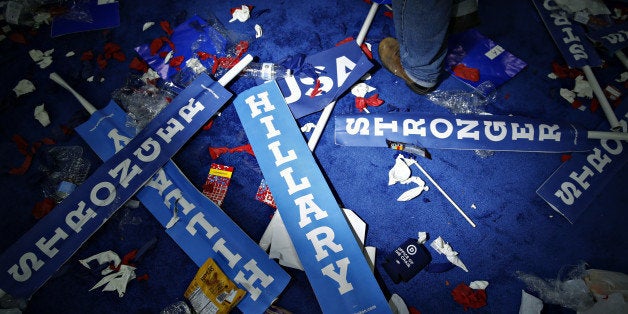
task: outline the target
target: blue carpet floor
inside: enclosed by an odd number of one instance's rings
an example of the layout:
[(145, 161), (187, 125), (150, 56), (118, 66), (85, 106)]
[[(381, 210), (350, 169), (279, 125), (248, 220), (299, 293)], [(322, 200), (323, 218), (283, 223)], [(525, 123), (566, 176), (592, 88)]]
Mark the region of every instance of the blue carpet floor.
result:
[[(526, 284), (517, 277), (517, 271), (555, 280), (583, 261), (591, 268), (628, 273), (628, 238), (625, 232), (628, 176), (625, 167), (614, 175), (582, 215), (572, 225), (536, 194), (536, 190), (561, 164), (561, 153), (495, 152), (483, 155), (472, 150), (431, 149), (432, 160), (419, 160), (426, 170), (478, 226), (470, 226), (434, 186), (409, 202), (395, 201), (407, 186), (388, 185), (388, 173), (399, 153), (382, 147), (348, 147), (335, 145), (333, 119), (329, 122), (313, 154), (341, 206), (351, 209), (367, 223), (366, 245), (377, 248), (375, 275), (386, 298), (396, 293), (420, 313), (462, 313), (466, 310), (452, 299), (452, 290), (459, 284), (487, 280), (487, 305), (466, 312), (481, 313), (517, 313)], [(133, 49), (165, 34), (158, 22), (167, 20), (173, 27), (193, 16), (218, 19), (234, 39), (249, 41), (248, 53), (265, 62), (277, 62), (295, 54), (311, 55), (331, 48), (346, 38), (357, 36), (371, 5), (360, 0), (330, 1), (272, 1), (250, 0), (252, 16), (247, 22), (231, 21), (230, 10), (243, 4), (235, 1), (154, 1), (120, 1), (120, 25), (106, 30), (89, 31), (52, 38), (47, 24), (34, 31), (26, 27), (12, 26), (12, 32), (24, 35), (25, 44), (8, 39), (0, 41), (0, 98), (2, 102), (0, 118), (0, 200), (0, 252), (5, 250), (38, 222), (31, 210), (43, 197), (48, 175), (41, 170), (50, 147), (77, 146), (93, 172), (102, 162), (76, 133), (61, 131), (84, 122), (89, 117), (70, 94), (47, 78), (51, 72), (58, 72), (78, 92), (99, 109), (107, 105), (115, 91), (128, 83), (131, 60), (139, 55)], [(180, 299), (198, 268), (143, 205), (136, 208), (121, 207), (29, 301), (24, 313), (156, 313)], [(578, 110), (559, 95), (560, 88), (573, 88), (573, 79), (549, 79), (553, 62), (565, 63), (531, 1), (488, 1), (479, 1), (480, 24), (476, 30), (528, 64), (521, 72), (498, 88), (486, 112), (555, 121), (570, 121), (594, 130), (605, 118), (601, 110)], [(262, 174), (255, 157), (243, 152), (226, 153), (213, 160), (207, 149), (211, 147), (235, 147), (249, 143), (233, 106), (227, 105), (208, 130), (201, 130), (172, 158), (194, 185), (201, 190), (212, 162), (235, 167), (222, 210), (256, 242), (262, 237), (274, 209), (254, 199)], [(374, 66), (367, 84), (375, 88), (384, 105), (369, 108), (370, 113), (413, 112), (448, 114), (448, 109), (412, 92), (404, 83), (381, 66), (376, 48), (381, 40), (396, 33), (386, 7), (380, 6), (365, 40), (372, 48)], [(419, 231), (426, 231), (432, 240), (441, 235), (457, 251), (470, 272), (457, 268), (441, 273), (420, 272), (408, 282), (394, 283), (382, 266), (385, 257), (408, 238), (416, 238)], [(79, 265), (78, 260), (109, 249), (122, 256), (153, 239), (157, 244), (144, 255), (136, 270), (137, 276), (148, 275), (147, 280), (130, 282), (122, 298), (113, 292), (88, 291), (99, 279)], [(304, 272), (285, 267), (292, 279), (275, 304), (295, 313), (316, 313), (322, 311)], [(10, 169), (19, 166), (25, 158), (12, 139), (16, 133), (32, 144), (45, 138), (55, 139), (55, 144), (42, 144), (33, 155), (32, 166), (22, 175), (7, 174)], [(80, 60), (84, 52), (92, 50), (95, 55), (103, 53), (107, 42), (119, 44), (125, 60), (108, 59), (107, 67), (99, 68), (95, 60)], [(607, 67), (594, 69), (603, 87), (624, 71), (619, 61), (606, 55)], [(332, 115), (357, 114), (354, 95), (348, 92), (339, 97)], [(53, 64), (43, 70), (27, 55), (30, 49), (52, 50)], [(470, 91), (469, 87), (449, 74), (438, 89), (442, 91)], [(236, 95), (258, 84), (253, 79), (240, 77), (227, 86)], [(51, 116), (51, 125), (43, 128), (33, 117), (34, 108), (43, 103)], [(17, 98), (12, 90), (22, 78), (32, 81), (37, 90)], [(544, 311), (555, 313), (575, 312), (547, 303)], [(297, 120), (299, 125), (318, 121), (319, 112)], [(255, 39), (254, 24), (262, 26), (263, 36)], [(434, 262), (446, 262), (444, 257), (431, 250)], [(142, 26), (152, 20), (156, 25), (142, 32)], [(95, 74), (93, 82), (85, 79)]]

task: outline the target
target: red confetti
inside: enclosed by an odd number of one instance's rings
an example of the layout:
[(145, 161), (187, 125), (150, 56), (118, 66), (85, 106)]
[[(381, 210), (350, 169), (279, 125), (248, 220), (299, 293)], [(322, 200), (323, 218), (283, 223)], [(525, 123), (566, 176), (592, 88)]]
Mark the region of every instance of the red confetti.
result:
[(18, 43), (25, 44), (27, 43), (26, 39), (23, 34), (15, 32), (13, 32), (8, 36), (11, 41)]
[(40, 219), (47, 215), (56, 205), (55, 201), (51, 198), (46, 198), (36, 204), (32, 210), (32, 213), (35, 219)]
[(147, 281), (149, 279), (149, 275), (148, 274), (144, 274), (144, 275), (137, 277), (136, 278), (137, 281)]
[(321, 91), (320, 88), (321, 83), (319, 79), (317, 79), (314, 87), (310, 95), (311, 99), (312, 98), (322, 93), (322, 89)]
[[(362, 51), (363, 51), (368, 58), (371, 59), (373, 58), (372, 53), (369, 49), (367, 45), (363, 43), (361, 46)], [(339, 46), (346, 43), (354, 41), (354, 39), (353, 37), (349, 37), (347, 38), (346, 38), (337, 43), (336, 46)]]
[(155, 55), (162, 47), (164, 43), (161, 39), (162, 38), (154, 38), (150, 45), (150, 51), (151, 55)]
[(478, 82), (480, 78), (480, 74), (478, 69), (474, 68), (467, 67), (467, 66), (461, 63), (458, 63), (453, 69), (454, 75), (463, 79), (468, 80), (474, 82)]
[(93, 59), (94, 58), (94, 54), (92, 50), (88, 50), (90, 51), (84, 51), (80, 59), (82, 61), (89, 61)]
[(567, 66), (558, 64), (557, 62), (552, 62), (552, 67), (553, 73), (557, 75), (560, 78), (570, 78), (574, 79), (579, 76), (584, 74), (581, 70), (570, 68)]
[(421, 314), (420, 310), (417, 309), (411, 306), (409, 306), (408, 309), (410, 314)]
[(132, 69), (134, 69), (144, 73), (148, 71), (148, 64), (144, 61), (138, 58), (139, 57), (134, 57), (129, 66)]
[(97, 62), (98, 66), (100, 69), (104, 69), (106, 68), (108, 63), (107, 61), (102, 54), (99, 54), (97, 58)]
[(242, 152), (246, 152), (254, 156), (254, 153), (250, 144), (247, 144), (243, 145), (231, 148), (223, 147), (209, 147), (208, 150), (212, 159), (216, 159), (222, 155), (222, 154), (229, 153)]
[(240, 60), (239, 58), (233, 57), (220, 57), (215, 59), (217, 60), (215, 61), (218, 65), (218, 67), (226, 69), (230, 69), (237, 64)]
[(384, 16), (392, 19), (393, 17), (393, 12), (391, 11), (385, 11), (383, 14)]
[(44, 144), (51, 145), (55, 143), (53, 139), (45, 138), (32, 144), (29, 150), (29, 144), (24, 138), (17, 134), (12, 136), (12, 139), (15, 143), (19, 152), (26, 157), (23, 162), (19, 167), (11, 168), (7, 173), (14, 175), (21, 175), (25, 173), (29, 169), (32, 162), (33, 156), (36, 152), (39, 147)]
[(171, 27), (169, 22), (167, 21), (161, 21), (160, 24), (161, 28), (170, 36), (174, 33), (174, 31)]
[(115, 53), (121, 51), (121, 46), (115, 43), (109, 42), (105, 44), (104, 49), (105, 58), (109, 59), (112, 58)]
[(208, 130), (213, 126), (214, 120), (212, 119), (201, 128), (204, 130)]
[(481, 289), (475, 290), (463, 283), (460, 283), (452, 292), (453, 300), (462, 305), (465, 311), (469, 308), (476, 309), (482, 307), (486, 305), (487, 296), (485, 290)]
[(184, 56), (177, 56), (170, 59), (169, 64), (172, 67), (179, 67), (182, 63), (184, 60)]
[(565, 162), (571, 159), (572, 157), (572, 155), (570, 154), (562, 154), (561, 157), (561, 162)]
[(378, 98), (378, 94), (374, 94), (373, 96), (367, 98), (361, 97), (356, 97), (356, 109), (357, 107), (361, 113), (367, 106), (375, 106), (375, 107), (379, 106), (384, 103), (384, 101)]
[(200, 51), (198, 51), (197, 54), (198, 58), (203, 61), (208, 59), (212, 57), (212, 55), (208, 53)]
[(590, 107), (591, 112), (595, 112), (599, 109), (600, 105), (599, 100), (596, 98), (594, 98), (591, 100)]
[(123, 62), (127, 59), (126, 58), (125, 54), (121, 51), (118, 51), (114, 53), (112, 57), (116, 60), (122, 62)]
[(163, 58), (167, 58), (165, 57), (170, 53), (166, 51), (162, 51), (159, 53), (159, 57)]
[(160, 36), (161, 41), (169, 45), (170, 48), (174, 51), (176, 51), (174, 43), (167, 37), (162, 36), (161, 38)]
[(582, 106), (582, 102), (578, 99), (575, 99), (571, 104), (572, 108), (577, 109), (581, 107)]
[(249, 47), (249, 43), (246, 41), (241, 41), (235, 46), (236, 58), (241, 58), (243, 54), (247, 51)]

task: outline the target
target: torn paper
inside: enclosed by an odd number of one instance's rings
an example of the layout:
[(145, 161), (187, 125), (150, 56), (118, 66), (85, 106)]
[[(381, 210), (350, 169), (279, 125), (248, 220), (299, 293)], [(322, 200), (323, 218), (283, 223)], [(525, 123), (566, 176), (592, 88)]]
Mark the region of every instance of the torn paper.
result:
[(453, 264), (461, 268), (466, 272), (468, 272), (467, 268), (458, 256), (458, 252), (454, 251), (450, 245), (446, 242), (439, 236), (439, 237), (434, 240), (430, 245), (431, 247), (439, 253), (445, 255), (448, 260)]

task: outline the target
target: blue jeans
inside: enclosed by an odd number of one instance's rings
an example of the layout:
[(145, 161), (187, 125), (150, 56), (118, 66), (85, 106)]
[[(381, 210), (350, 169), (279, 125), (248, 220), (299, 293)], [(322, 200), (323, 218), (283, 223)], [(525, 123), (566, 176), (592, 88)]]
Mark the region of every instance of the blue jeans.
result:
[(435, 86), (439, 81), (447, 49), (446, 37), (451, 15), (453, 0), (392, 0), (393, 12), (396, 36), (400, 46), (400, 53), (401, 63), (408, 76), (418, 84), (425, 87)]

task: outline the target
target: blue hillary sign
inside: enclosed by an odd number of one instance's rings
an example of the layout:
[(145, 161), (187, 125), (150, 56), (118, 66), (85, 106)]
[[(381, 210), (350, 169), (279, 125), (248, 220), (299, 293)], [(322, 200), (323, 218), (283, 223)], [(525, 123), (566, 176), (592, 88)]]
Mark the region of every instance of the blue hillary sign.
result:
[[(565, 217), (570, 223), (574, 223), (577, 218), (587, 209), (598, 195), (603, 192), (605, 187), (615, 174), (619, 172), (628, 162), (628, 150), (623, 147), (626, 143), (619, 140), (609, 139), (598, 140), (591, 151), (587, 153), (572, 154), (572, 158), (561, 165), (537, 190), (537, 194), (548, 203), (550, 207)], [(620, 123), (625, 129), (628, 124), (628, 105), (624, 104), (618, 108), (618, 113), (624, 113)], [(602, 130), (608, 129), (608, 123), (604, 124)]]
[(241, 93), (234, 101), (235, 107), (265, 178), (272, 192), (283, 221), (323, 312), (328, 313), (362, 313), (370, 311), (381, 313), (389, 313), (390, 309), (375, 279), (363, 252), (314, 159), (278, 87), (275, 82), (269, 82)]
[(600, 66), (602, 62), (595, 50), (592, 44), (588, 40), (584, 31), (579, 24), (572, 22), (565, 11), (560, 8), (555, 0), (532, 0), (539, 14), (555, 43), (569, 66), (576, 68), (581, 68), (585, 66)]
[(113, 213), (134, 195), (187, 141), (231, 96), (229, 92), (206, 76), (202, 76), (189, 88), (185, 90), (133, 139), (117, 153), (95, 170), (93, 174), (51, 212), (6, 250), (0, 257), (0, 289), (17, 298), (28, 298), (49, 279), (51, 275), (69, 259), (91, 235), (99, 229)]
[(296, 75), (276, 80), (278, 85), (286, 100), (295, 120), (302, 117), (321, 110), (360, 79), (373, 65), (364, 54), (358, 45), (353, 41), (313, 55), (306, 57), (304, 62), (313, 66), (319, 75), (315, 78)]
[[(204, 195), (193, 185), (170, 159), (139, 191), (136, 196), (164, 227), (169, 235), (199, 267), (209, 258), (213, 258), (226, 275), (247, 292), (246, 296), (236, 306), (244, 313), (260, 313), (267, 309), (285, 288), (289, 280), (289, 275), (272, 259), (217, 206)], [(75, 129), (103, 160), (108, 159), (132, 139), (136, 131), (126, 123), (126, 114), (113, 100), (109, 105), (93, 114), (91, 119)], [(173, 220), (176, 211), (177, 219)]]
[(560, 123), (545, 123), (541, 121), (512, 116), (484, 115), (433, 115), (414, 112), (402, 113), (375, 114), (363, 115), (341, 115), (335, 117), (335, 143), (344, 146), (358, 146), (387, 147), (387, 141), (407, 143), (426, 148), (472, 150), (515, 151), (542, 152), (561, 152), (584, 151), (591, 149), (593, 142), (587, 139), (587, 130), (572, 124)]

